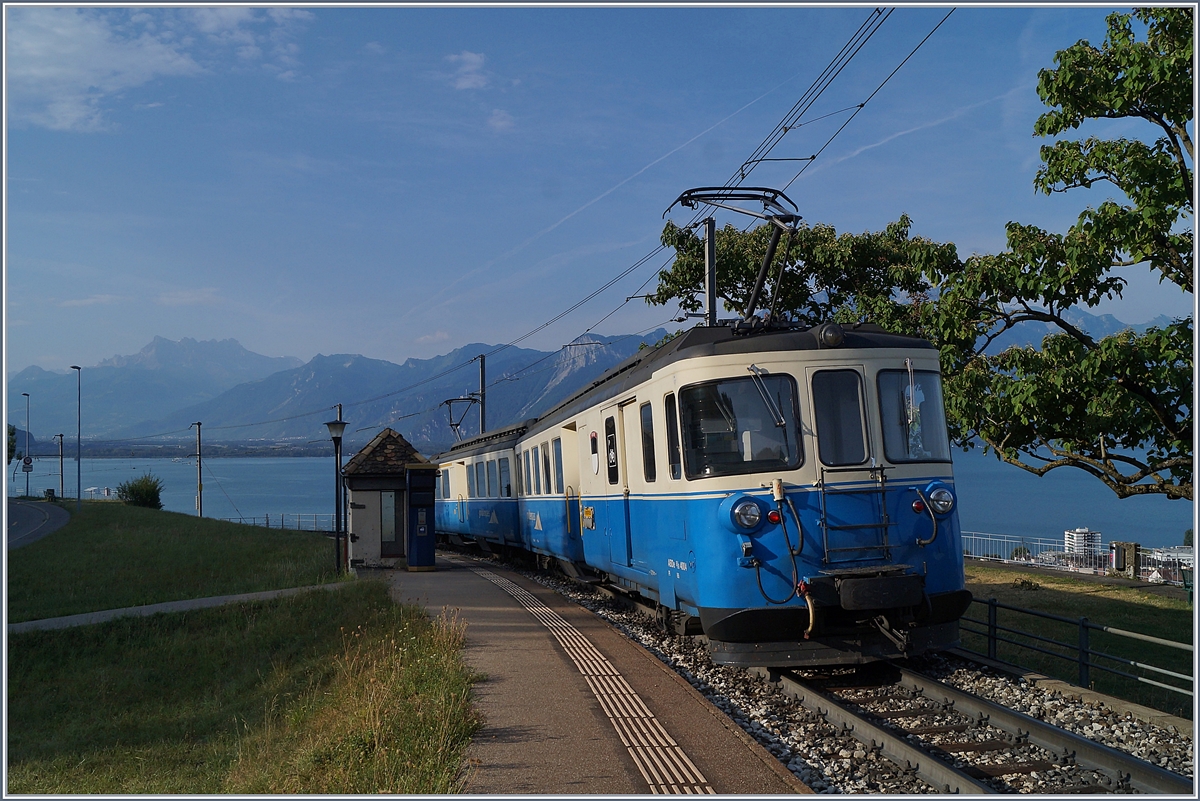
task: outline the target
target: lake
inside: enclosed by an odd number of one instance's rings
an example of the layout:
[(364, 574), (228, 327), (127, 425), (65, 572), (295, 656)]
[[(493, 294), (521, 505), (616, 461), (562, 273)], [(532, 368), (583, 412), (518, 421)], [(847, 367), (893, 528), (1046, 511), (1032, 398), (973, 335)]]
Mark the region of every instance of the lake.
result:
[[(1185, 530), (1193, 526), (1193, 503), (1150, 496), (1120, 499), (1100, 482), (1077, 469), (1062, 468), (1040, 478), (976, 451), (953, 454), (962, 530), (1059, 540), (1064, 530), (1083, 526), (1101, 532), (1103, 541), (1137, 541), (1147, 548), (1181, 545)], [(282, 514), (302, 516), (322, 515), (321, 525), (326, 527), (333, 510), (334, 466), (331, 457), (214, 458), (204, 460), (204, 511), (207, 518), (273, 518), (272, 526)], [(164, 482), (163, 503), (166, 510), (195, 513), (196, 470), (194, 460), (140, 459), (83, 459), (82, 488), (97, 487), (96, 498), (106, 486), (115, 494), (116, 485), (150, 471)], [(58, 460), (54, 457), (37, 458), (30, 476), (30, 491), (40, 496), (45, 488), (58, 489)], [(24, 493), (25, 477), (16, 461), (9, 466), (8, 495)], [(76, 476), (73, 459), (65, 460), (67, 494), (73, 496)]]

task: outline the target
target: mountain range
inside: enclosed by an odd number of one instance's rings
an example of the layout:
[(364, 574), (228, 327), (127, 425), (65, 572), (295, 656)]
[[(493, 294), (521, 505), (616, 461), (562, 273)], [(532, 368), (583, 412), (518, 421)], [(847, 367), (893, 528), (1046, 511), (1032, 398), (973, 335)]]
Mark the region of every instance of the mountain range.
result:
[[(248, 351), (233, 339), (201, 341), (187, 338), (176, 341), (158, 337), (135, 355), (113, 357), (81, 371), (79, 386), (84, 443), (93, 454), (114, 454), (151, 443), (176, 442), (181, 447), (194, 440), (193, 422), (201, 421), (204, 443), (237, 443), (263, 450), (284, 447), (290, 452), (324, 452), (329, 442), (325, 421), (334, 419), (339, 402), (346, 422), (345, 447), (352, 450), (366, 443), (384, 426), (392, 426), (424, 454), (439, 453), (455, 441), (450, 415), (461, 421), (461, 436), (478, 433), (478, 406), (444, 405), (447, 399), (463, 398), (479, 389), (478, 355), (496, 352), (486, 358), (487, 428), (494, 429), (543, 413), (643, 347), (659, 341), (668, 331), (660, 329), (643, 336), (585, 336), (554, 352), (474, 343), (430, 359), (407, 359), (402, 365), (356, 354), (318, 355), (306, 363), (295, 357), (270, 357)], [(76, 423), (76, 376), (32, 366), (8, 378), (9, 421), (24, 427), (23, 391), (31, 394), (30, 430), (38, 444), (30, 451), (49, 454), (55, 433), (73, 434)], [(1170, 322), (1162, 316), (1144, 325), (1130, 326), (1113, 317), (1072, 311), (1069, 320), (1099, 338), (1130, 327), (1138, 331)], [(1054, 328), (1047, 324), (1027, 323), (999, 337), (992, 349), (1018, 344), (1038, 344)]]
[[(497, 350), (497, 346), (478, 342), (430, 359), (411, 359), (399, 364), (355, 354), (318, 355), (305, 364), (294, 358), (271, 359), (245, 350), (233, 340), (199, 342), (187, 339), (176, 342), (157, 338), (136, 356), (112, 358), (81, 372), (84, 445), (108, 445), (111, 453), (168, 441), (191, 442), (195, 432), (188, 427), (200, 420), (204, 443), (236, 442), (263, 447), (285, 445), (293, 452), (307, 445), (329, 446), (325, 422), (335, 418), (335, 405), (341, 402), (347, 427), (344, 446), (352, 449), (369, 441), (381, 428), (390, 424), (425, 454), (443, 450), (455, 441), (445, 401), (479, 391), (478, 356)], [(668, 331), (661, 329), (644, 336), (587, 336), (554, 353), (510, 346), (486, 358), (486, 402), (488, 429), (527, 419), (547, 410), (642, 347), (659, 341)], [(31, 430), (49, 444), (49, 432), (73, 432), (76, 424), (76, 376), (29, 367), (9, 379), (10, 413), (24, 415), (11, 400), (29, 391), (32, 403)], [(463, 437), (478, 433), (478, 407), (462, 403), (453, 409)], [(43, 444), (32, 453), (48, 452), (51, 445)]]

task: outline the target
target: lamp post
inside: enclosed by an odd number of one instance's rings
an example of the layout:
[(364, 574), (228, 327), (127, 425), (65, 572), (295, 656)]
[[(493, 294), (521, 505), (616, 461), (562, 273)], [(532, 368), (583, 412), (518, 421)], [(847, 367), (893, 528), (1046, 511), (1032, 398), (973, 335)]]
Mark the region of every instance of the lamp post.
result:
[(81, 497), (82, 493), (81, 488), (81, 367), (73, 365), (69, 367), (77, 372), (77, 482), (77, 512), (81, 512)]
[(335, 509), (334, 522), (335, 544), (335, 561), (336, 571), (340, 574), (342, 570), (342, 558), (341, 483), (341, 443), (346, 423), (341, 420), (342, 412), (341, 404), (337, 404), (338, 419), (326, 423), (334, 446), (335, 464)]
[[(20, 393), (26, 398), (27, 410), (27, 414), (25, 434), (25, 442), (24, 457), (29, 457), (29, 413), (30, 393)], [(30, 474), (27, 470), (25, 473), (26, 479), (26, 488), (25, 497), (29, 497), (30, 488), (29, 485)]]

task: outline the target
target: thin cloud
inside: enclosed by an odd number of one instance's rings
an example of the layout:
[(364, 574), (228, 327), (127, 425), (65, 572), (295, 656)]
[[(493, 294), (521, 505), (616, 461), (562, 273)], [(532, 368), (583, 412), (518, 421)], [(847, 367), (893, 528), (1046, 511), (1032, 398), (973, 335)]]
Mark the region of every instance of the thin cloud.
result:
[(415, 340), (416, 344), (422, 344), (420, 345), (439, 343), (447, 340), (450, 338), (448, 332), (440, 330), (433, 334), (423, 336)]
[(218, 302), (217, 288), (202, 288), (170, 291), (162, 293), (156, 298), (155, 302), (164, 306), (184, 306), (209, 305)]
[(108, 17), (85, 9), (27, 7), (10, 9), (6, 60), (11, 115), (16, 120), (55, 130), (92, 131), (108, 129), (101, 103), (108, 96), (164, 76), (194, 75), (203, 71), (199, 64), (166, 37), (144, 28), (140, 36), (118, 33)]
[(108, 108), (127, 90), (167, 77), (194, 77), (237, 64), (259, 64), (285, 81), (299, 76), (299, 46), (293, 41), (303, 25), (315, 18), (309, 11), (280, 9), (262, 10), (246, 7), (191, 8), (128, 11), (119, 9), (42, 7), (15, 7), (8, 10), (6, 65), (10, 121), (56, 130), (86, 132), (113, 130)]
[(514, 117), (508, 112), (501, 109), (494, 109), (487, 122), (489, 128), (496, 131), (506, 131), (511, 130), (514, 126)]
[(446, 60), (459, 66), (452, 77), (454, 89), (478, 89), (486, 87), (489, 81), (488, 76), (482, 71), (486, 59), (485, 55), (464, 50), (459, 54), (446, 55)]
[(94, 305), (107, 304), (116, 303), (124, 299), (120, 296), (109, 294), (98, 294), (86, 298), (65, 300), (57, 304), (61, 307), (69, 308), (76, 307), (84, 307)]

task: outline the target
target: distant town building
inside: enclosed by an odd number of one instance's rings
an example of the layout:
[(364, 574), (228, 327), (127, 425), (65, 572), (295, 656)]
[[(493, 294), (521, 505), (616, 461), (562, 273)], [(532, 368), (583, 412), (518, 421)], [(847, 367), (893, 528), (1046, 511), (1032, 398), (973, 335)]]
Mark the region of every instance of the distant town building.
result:
[(1093, 555), (1101, 553), (1101, 532), (1093, 531), (1086, 527), (1082, 527), (1071, 530), (1064, 530), (1064, 551), (1068, 553)]

